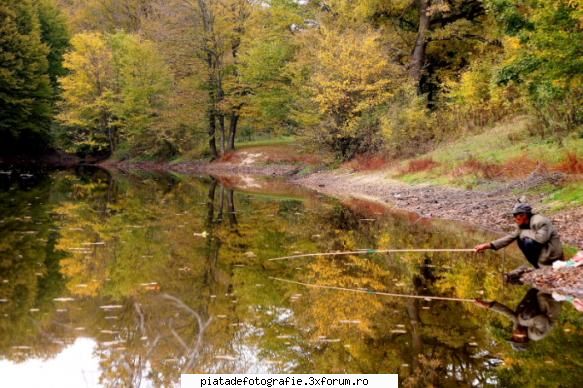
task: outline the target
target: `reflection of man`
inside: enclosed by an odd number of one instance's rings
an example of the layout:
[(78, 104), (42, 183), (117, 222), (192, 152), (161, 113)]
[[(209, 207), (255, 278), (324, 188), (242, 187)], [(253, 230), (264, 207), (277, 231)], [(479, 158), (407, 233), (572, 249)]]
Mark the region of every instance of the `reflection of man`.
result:
[(529, 262), (536, 268), (543, 266), (549, 266), (555, 261), (563, 259), (563, 254), (562, 245), (558, 234), (549, 219), (540, 215), (532, 213), (532, 207), (525, 203), (518, 203), (513, 210), (514, 219), (517, 225), (517, 229), (510, 234), (492, 242), (478, 245), (474, 248), (478, 253), (488, 249), (497, 250), (507, 246), (515, 241)]
[(526, 294), (522, 301), (520, 302), (515, 311), (504, 305), (495, 301), (488, 302), (477, 299), (476, 303), (478, 306), (490, 309), (506, 316), (512, 320), (513, 324), (512, 336), (511, 341), (518, 344), (526, 344), (529, 340), (538, 341), (548, 335), (558, 318), (561, 310), (561, 303), (556, 301), (548, 294), (542, 292), (532, 287)]

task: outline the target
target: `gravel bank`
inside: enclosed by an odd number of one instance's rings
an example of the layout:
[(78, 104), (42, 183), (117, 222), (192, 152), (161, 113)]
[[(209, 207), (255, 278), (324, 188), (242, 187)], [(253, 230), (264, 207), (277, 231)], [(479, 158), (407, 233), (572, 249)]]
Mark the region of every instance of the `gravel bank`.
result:
[[(516, 196), (511, 193), (511, 185), (506, 189), (499, 189), (491, 192), (456, 189), (443, 187), (418, 185), (414, 186), (386, 178), (383, 173), (320, 172), (304, 177), (294, 178), (295, 182), (325, 194), (338, 197), (363, 197), (383, 202), (389, 206), (415, 212), (424, 217), (442, 218), (463, 221), (491, 230), (499, 232), (510, 231), (513, 227), (513, 220), (509, 213), (516, 201)], [(583, 225), (580, 221), (583, 216), (583, 209), (579, 208), (555, 215), (551, 217), (561, 236), (563, 241), (583, 249)], [(540, 199), (532, 199), (531, 201), (536, 210)]]

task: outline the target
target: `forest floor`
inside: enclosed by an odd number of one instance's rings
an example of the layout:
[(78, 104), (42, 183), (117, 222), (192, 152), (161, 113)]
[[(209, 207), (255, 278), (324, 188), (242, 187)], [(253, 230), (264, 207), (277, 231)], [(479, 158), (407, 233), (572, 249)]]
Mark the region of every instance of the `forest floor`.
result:
[(335, 165), (330, 157), (293, 142), (244, 146), (212, 163), (189, 161), (173, 163), (118, 163), (114, 166), (121, 169), (153, 169), (188, 174), (207, 174), (223, 176), (244, 176), (249, 175), (282, 176), (293, 182), (331, 196), (361, 198), (383, 203), (387, 206), (417, 213), (422, 217), (442, 218), (463, 221), (494, 231), (507, 231), (514, 226), (510, 212), (518, 197), (525, 196), (535, 209), (551, 218), (565, 242), (583, 250), (583, 142), (581, 138), (566, 139), (560, 145), (529, 134), (529, 118), (519, 117), (480, 133), (463, 136), (459, 140), (441, 145), (427, 154), (408, 160), (387, 160), (373, 156), (358, 159), (342, 165)]

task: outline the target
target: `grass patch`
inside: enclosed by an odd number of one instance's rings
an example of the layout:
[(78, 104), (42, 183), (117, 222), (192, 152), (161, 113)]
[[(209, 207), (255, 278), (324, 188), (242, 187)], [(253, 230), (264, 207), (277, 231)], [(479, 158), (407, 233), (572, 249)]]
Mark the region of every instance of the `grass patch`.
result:
[(532, 119), (522, 116), (499, 124), (478, 134), (472, 135), (441, 145), (436, 149), (416, 159), (402, 162), (390, 170), (389, 174), (393, 177), (409, 183), (422, 183), (469, 188), (493, 184), (512, 179), (524, 178), (537, 169), (563, 172), (569, 174), (583, 174), (583, 138), (574, 134), (564, 139), (544, 139), (531, 134)]
[(583, 182), (579, 181), (580, 182), (572, 182), (560, 188), (553, 190), (543, 202), (553, 211), (558, 211), (567, 207), (571, 208), (581, 206), (583, 205)]
[(410, 184), (420, 184), (447, 185), (451, 184), (450, 178), (446, 175), (434, 175), (432, 171), (424, 171), (420, 172), (412, 173), (398, 176), (399, 180), (403, 181)]
[(564, 253), (566, 258), (572, 258), (580, 249), (579, 247), (573, 246), (566, 244), (564, 244), (563, 249), (564, 249)]
[(460, 162), (471, 158), (490, 163), (502, 163), (526, 156), (530, 159), (553, 164), (562, 163), (568, 153), (583, 156), (583, 138), (574, 135), (561, 140), (542, 138), (530, 135), (529, 130), (529, 125), (533, 125), (528, 117), (520, 117), (507, 122), (502, 123), (479, 134), (466, 137), (441, 146), (435, 150), (424, 155), (440, 163)]
[(289, 144), (293, 143), (297, 140), (295, 136), (282, 136), (280, 137), (268, 138), (249, 141), (244, 141), (236, 144), (236, 149), (241, 149), (250, 147), (263, 146), (280, 145), (285, 144)]

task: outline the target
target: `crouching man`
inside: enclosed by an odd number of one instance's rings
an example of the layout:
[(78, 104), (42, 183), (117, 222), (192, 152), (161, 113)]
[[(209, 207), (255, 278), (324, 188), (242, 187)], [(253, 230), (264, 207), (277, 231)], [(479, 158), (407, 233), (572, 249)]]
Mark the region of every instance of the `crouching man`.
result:
[(525, 203), (519, 203), (514, 206), (513, 214), (517, 227), (515, 231), (497, 240), (491, 242), (478, 245), (474, 248), (476, 252), (482, 252), (488, 249), (497, 250), (503, 248), (516, 241), (520, 249), (528, 261), (536, 268), (552, 265), (553, 261), (563, 260), (563, 250), (561, 241), (557, 232), (549, 219), (541, 215), (532, 213), (532, 207)]

